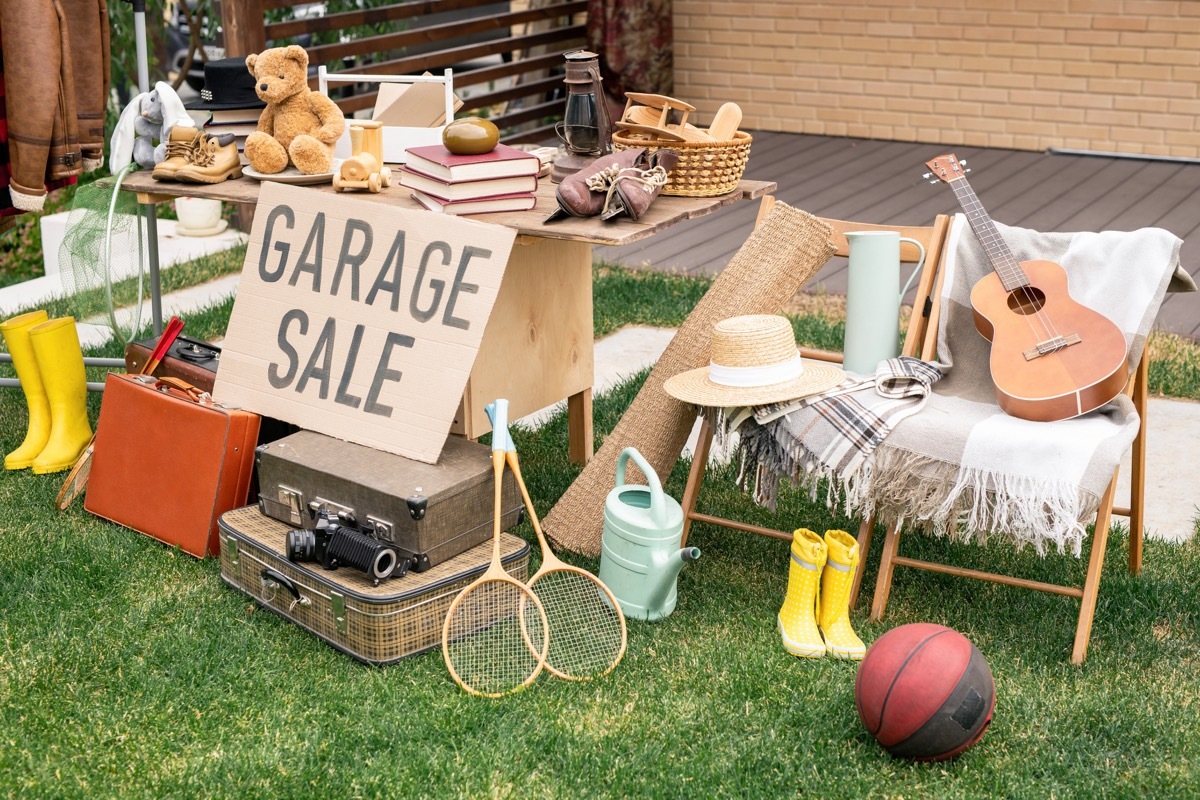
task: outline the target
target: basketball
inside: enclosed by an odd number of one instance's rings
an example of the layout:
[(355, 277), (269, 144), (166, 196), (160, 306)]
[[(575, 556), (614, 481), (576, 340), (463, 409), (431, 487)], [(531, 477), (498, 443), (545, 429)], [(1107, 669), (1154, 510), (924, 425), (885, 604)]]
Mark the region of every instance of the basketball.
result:
[(862, 661), (855, 682), (855, 700), (860, 720), (873, 737), (893, 756), (922, 761), (940, 761), (955, 757), (980, 740), (993, 717), (995, 690), (992, 672), (980, 651), (964, 635), (941, 625), (925, 623), (905, 624), (886, 633), (872, 644)]

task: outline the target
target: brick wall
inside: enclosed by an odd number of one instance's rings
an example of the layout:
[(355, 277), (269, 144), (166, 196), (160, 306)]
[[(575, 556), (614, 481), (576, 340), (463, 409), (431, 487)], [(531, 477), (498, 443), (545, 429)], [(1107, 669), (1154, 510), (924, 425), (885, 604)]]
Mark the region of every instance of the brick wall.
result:
[(1059, 147), (1200, 158), (1200, 0), (859, 0), (851, 2), (675, 0), (675, 96), (698, 105), (700, 120), (707, 121), (722, 102), (733, 100), (744, 109), (743, 128), (898, 140), (1038, 150)]

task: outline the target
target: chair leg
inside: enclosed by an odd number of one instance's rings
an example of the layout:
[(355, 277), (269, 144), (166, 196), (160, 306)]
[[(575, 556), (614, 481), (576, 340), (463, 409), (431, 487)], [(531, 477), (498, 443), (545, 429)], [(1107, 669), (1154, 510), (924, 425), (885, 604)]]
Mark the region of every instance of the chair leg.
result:
[(681, 503), (684, 517), (680, 547), (686, 546), (692, 522), (692, 517), (706, 470), (709, 453), (713, 437), (713, 431), (707, 419), (702, 418), (697, 445)]
[(1147, 406), (1148, 354), (1144, 353), (1138, 367), (1134, 386), (1133, 401), (1140, 417), (1139, 431), (1132, 446), (1129, 528), (1129, 570), (1132, 575), (1140, 572), (1142, 561), (1144, 522), (1146, 449), (1147, 443)]
[(875, 515), (873, 514), (864, 519), (860, 526), (859, 534), (857, 539), (859, 552), (859, 564), (854, 576), (849, 597), (849, 608), (855, 608), (868, 558), (875, 522)]
[(885, 539), (880, 561), (870, 619), (877, 621), (883, 618), (889, 597), (894, 568), (893, 559), (897, 556), (900, 533), (899, 527), (893, 523), (887, 526)]
[(1082, 595), (1080, 612), (1071, 659), (1071, 664), (1082, 664), (1086, 656), (1091, 631), (1111, 519), (1112, 502), (1117, 480), (1116, 472), (1100, 502), (1100, 507), (1095, 524), (1092, 547)]

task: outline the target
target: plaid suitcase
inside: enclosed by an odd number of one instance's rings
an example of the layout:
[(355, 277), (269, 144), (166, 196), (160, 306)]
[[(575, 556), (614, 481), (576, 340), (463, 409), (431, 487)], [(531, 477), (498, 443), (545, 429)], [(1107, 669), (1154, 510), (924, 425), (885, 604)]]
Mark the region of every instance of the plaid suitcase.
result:
[[(381, 666), (440, 646), (445, 616), (457, 595), (485, 571), (493, 556), (491, 539), (422, 573), (411, 573), (374, 585), (364, 572), (346, 568), (328, 571), (315, 564), (289, 562), (284, 553), (288, 525), (264, 516), (255, 506), (229, 511), (219, 519), (221, 540), (221, 575), (224, 582), (255, 599), (260, 605), (301, 626), (337, 649), (361, 661)], [(530, 546), (524, 540), (504, 532), (501, 542), (501, 558), (506, 572), (523, 582), (529, 577)]]
[[(260, 511), (295, 528), (314, 528), (317, 510), (352, 513), (360, 526), (371, 526), (411, 562), (411, 569), (421, 572), (492, 538), (495, 478), (488, 446), (450, 435), (437, 464), (428, 464), (309, 431), (301, 431), (259, 448), (256, 453)], [(524, 518), (524, 508), (511, 470), (504, 473), (501, 529), (510, 530)]]

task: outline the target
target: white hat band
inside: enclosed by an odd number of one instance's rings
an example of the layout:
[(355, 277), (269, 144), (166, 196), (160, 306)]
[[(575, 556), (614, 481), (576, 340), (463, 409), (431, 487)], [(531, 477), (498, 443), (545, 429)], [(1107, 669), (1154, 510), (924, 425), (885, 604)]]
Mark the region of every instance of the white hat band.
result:
[(804, 370), (801, 356), (797, 353), (793, 358), (778, 363), (760, 366), (742, 367), (722, 366), (710, 361), (708, 372), (709, 380), (715, 384), (732, 387), (760, 387), (783, 383), (799, 378)]

